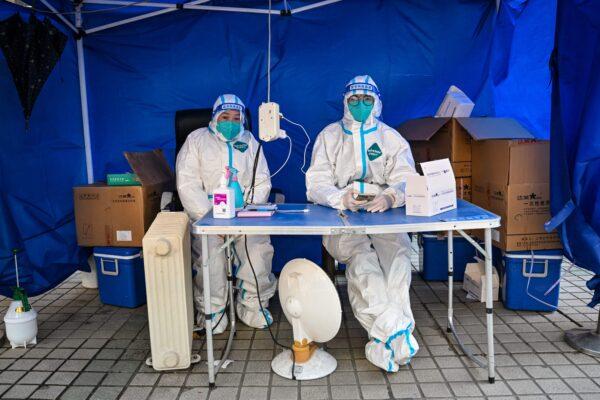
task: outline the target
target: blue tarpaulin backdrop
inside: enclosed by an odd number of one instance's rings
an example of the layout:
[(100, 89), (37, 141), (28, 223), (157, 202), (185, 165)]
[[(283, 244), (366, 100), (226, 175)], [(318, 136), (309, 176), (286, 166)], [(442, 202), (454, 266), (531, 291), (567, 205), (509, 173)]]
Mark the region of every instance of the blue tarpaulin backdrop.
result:
[(552, 179), (552, 213), (554, 217), (549, 226), (550, 230), (558, 226), (566, 255), (577, 264), (596, 273), (596, 278), (587, 283), (589, 287), (596, 290), (592, 307), (600, 301), (600, 29), (600, 3), (578, 0), (565, 0), (559, 2), (556, 30), (556, 41), (553, 62), (552, 123), (551, 153), (552, 157), (551, 175)]
[[(495, 0), (403, 0), (345, 1), (288, 17), (273, 16), (272, 100), (279, 102), (285, 117), (304, 125), (313, 139), (324, 126), (341, 117), (343, 86), (354, 75), (368, 73), (377, 81), (384, 99), (383, 121), (395, 127), (407, 119), (433, 114), (449, 86), (457, 85), (476, 101), (475, 115), (514, 116), (537, 137), (548, 138), (550, 130), (550, 78), (548, 63), (553, 44), (555, 12), (554, 3), (542, 0), (503, 1), (497, 14)], [(182, 10), (85, 36), (84, 43), (86, 56), (93, 164), (96, 179), (102, 179), (107, 172), (120, 172), (128, 169), (121, 152), (163, 148), (172, 163), (174, 159), (174, 113), (180, 109), (211, 106), (216, 96), (227, 91), (238, 94), (252, 110), (255, 121), (257, 106), (266, 99), (266, 67), (267, 19), (265, 15)], [(0, 292), (6, 295), (13, 282), (11, 250), (20, 247), (21, 268), (31, 276), (28, 288), (32, 294), (47, 290), (84, 263), (85, 253), (76, 247), (72, 217), (71, 186), (86, 182), (75, 43), (72, 37), (37, 102), (27, 132), (5, 60), (0, 56), (0, 121), (0, 169)], [(294, 140), (293, 157), (283, 173), (274, 178), (274, 186), (282, 188), (288, 201), (305, 201), (304, 177), (299, 169), (306, 140), (302, 131), (291, 125), (283, 125)], [(279, 261), (306, 254), (319, 255), (318, 238), (290, 246), (280, 243), (276, 250)], [(107, 13), (84, 16), (86, 29), (144, 11), (137, 6)], [(264, 146), (272, 171), (282, 163), (287, 152), (287, 141), (278, 141)], [(263, 6), (267, 1), (212, 1), (212, 4)], [(23, 9), (0, 3), (0, 21)], [(70, 10), (70, 2), (56, 1), (61, 10)], [(292, 6), (307, 2), (291, 2)]]

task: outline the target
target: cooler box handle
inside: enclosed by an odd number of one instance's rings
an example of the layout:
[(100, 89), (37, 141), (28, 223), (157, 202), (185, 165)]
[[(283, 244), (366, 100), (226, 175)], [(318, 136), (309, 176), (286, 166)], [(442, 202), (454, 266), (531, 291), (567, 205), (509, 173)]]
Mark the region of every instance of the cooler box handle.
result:
[[(100, 260), (101, 266), (101, 270), (102, 274), (112, 276), (118, 276), (119, 274), (119, 264), (118, 259), (106, 259), (101, 257)], [(106, 270), (105, 267), (105, 261), (108, 263), (114, 263), (115, 268), (114, 271)]]
[[(542, 261), (536, 261), (529, 259), (523, 259), (522, 271), (522, 275), (527, 278), (546, 278), (548, 275), (548, 261), (547, 259)], [(544, 270), (543, 272), (535, 273), (533, 272), (533, 268), (535, 263), (543, 263), (544, 265)], [(531, 264), (531, 272), (527, 272), (527, 263), (530, 262)]]

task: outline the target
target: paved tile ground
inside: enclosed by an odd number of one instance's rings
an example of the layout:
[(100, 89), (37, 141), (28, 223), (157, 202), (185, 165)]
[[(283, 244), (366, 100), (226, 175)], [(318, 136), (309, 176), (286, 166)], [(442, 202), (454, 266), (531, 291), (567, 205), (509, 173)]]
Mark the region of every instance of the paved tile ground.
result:
[[(101, 305), (96, 290), (82, 289), (76, 276), (46, 294), (31, 300), (39, 315), (38, 345), (30, 349), (9, 349), (7, 345), (0, 349), (0, 397), (4, 399), (66, 399), (129, 400), (282, 399), (286, 400), (303, 399), (474, 398), (569, 399), (600, 399), (600, 360), (576, 352), (563, 342), (563, 330), (578, 327), (594, 328), (598, 313), (585, 305), (592, 295), (583, 285), (589, 275), (585, 270), (564, 267), (559, 311), (552, 313), (515, 312), (504, 309), (500, 303), (495, 304), (495, 331), (498, 379), (495, 385), (487, 384), (487, 371), (477, 367), (459, 352), (445, 334), (447, 283), (424, 282), (415, 271), (411, 292), (412, 305), (416, 320), (416, 333), (421, 349), (410, 365), (393, 375), (377, 370), (364, 357), (365, 333), (352, 315), (342, 278), (337, 282), (344, 306), (343, 326), (336, 338), (328, 344), (328, 349), (338, 360), (338, 370), (332, 375), (322, 380), (300, 383), (283, 379), (270, 372), (270, 360), (279, 351), (271, 342), (268, 332), (240, 327), (231, 356), (235, 361), (217, 377), (218, 388), (208, 392), (206, 366), (203, 362), (186, 371), (159, 373), (146, 366), (144, 361), (149, 355), (149, 341), (145, 306), (133, 310)], [(460, 284), (456, 284), (456, 318), (462, 338), (479, 355), (485, 348), (484, 312), (481, 304), (466, 299)], [(278, 338), (285, 340), (291, 338), (291, 327), (285, 320), (278, 305), (274, 304), (271, 309), (277, 322), (272, 326)], [(216, 339), (216, 349), (224, 348), (225, 334)], [(196, 341), (193, 347), (202, 353), (203, 341)], [(7, 309), (9, 299), (1, 299), (0, 309)]]

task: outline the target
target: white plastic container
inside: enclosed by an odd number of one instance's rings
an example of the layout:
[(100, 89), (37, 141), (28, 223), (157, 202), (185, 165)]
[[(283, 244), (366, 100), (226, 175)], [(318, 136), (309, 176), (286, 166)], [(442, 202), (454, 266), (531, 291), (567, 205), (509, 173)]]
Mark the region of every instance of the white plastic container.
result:
[(220, 181), (220, 186), (213, 191), (213, 218), (222, 219), (231, 219), (236, 216), (235, 199), (235, 190), (227, 185), (231, 174), (231, 172), (228, 167), (225, 167), (225, 173)]
[(96, 266), (95, 259), (92, 254), (88, 259), (88, 263), (90, 267), (90, 272), (86, 272), (82, 271), (79, 272), (79, 276), (81, 277), (81, 285), (85, 288), (94, 289), (98, 289), (98, 283)]
[(27, 345), (36, 344), (37, 340), (36, 338), (38, 329), (37, 324), (37, 312), (32, 308), (26, 312), (18, 312), (17, 310), (22, 307), (22, 302), (20, 301), (12, 301), (4, 318), (6, 336), (10, 343), (13, 349), (19, 347), (27, 348)]

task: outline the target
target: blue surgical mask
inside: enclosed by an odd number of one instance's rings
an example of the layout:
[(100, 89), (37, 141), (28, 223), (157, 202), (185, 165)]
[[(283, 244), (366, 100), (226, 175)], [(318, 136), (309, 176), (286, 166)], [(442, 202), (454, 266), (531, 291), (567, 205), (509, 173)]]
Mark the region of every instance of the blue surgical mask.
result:
[(241, 122), (231, 121), (218, 121), (216, 127), (219, 133), (221, 133), (226, 140), (230, 141), (234, 139), (239, 135), (241, 126)]
[(365, 122), (371, 113), (373, 108), (373, 104), (369, 105), (366, 104), (362, 101), (360, 101), (355, 105), (348, 104), (348, 108), (354, 119), (358, 122)]

